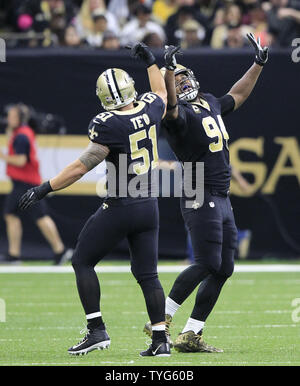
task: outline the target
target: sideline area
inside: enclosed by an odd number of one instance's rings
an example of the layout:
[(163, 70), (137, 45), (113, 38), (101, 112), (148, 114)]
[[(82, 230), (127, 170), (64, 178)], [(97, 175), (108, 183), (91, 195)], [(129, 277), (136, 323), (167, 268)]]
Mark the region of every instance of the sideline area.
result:
[[(3, 273), (74, 273), (72, 266), (67, 266), (35, 265), (30, 266), (0, 266), (0, 274)], [(234, 272), (300, 272), (300, 264), (236, 264)], [(130, 265), (105, 265), (103, 266), (96, 266), (95, 270), (99, 273), (126, 273), (130, 272)], [(180, 272), (187, 268), (187, 265), (158, 265), (158, 272), (165, 273)]]

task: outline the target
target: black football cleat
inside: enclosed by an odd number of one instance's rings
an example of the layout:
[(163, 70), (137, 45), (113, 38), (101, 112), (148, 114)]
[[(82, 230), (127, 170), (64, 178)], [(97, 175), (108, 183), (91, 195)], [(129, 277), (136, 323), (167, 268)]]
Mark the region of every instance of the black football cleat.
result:
[(153, 356), (162, 357), (168, 357), (171, 355), (170, 348), (170, 344), (166, 342), (160, 342), (156, 343), (152, 342), (148, 348), (147, 350), (140, 352), (140, 356), (145, 357)]
[(98, 350), (102, 350), (108, 348), (110, 345), (110, 338), (105, 330), (97, 328), (92, 330), (87, 330), (86, 334), (82, 340), (77, 344), (68, 349), (68, 353), (72, 355), (85, 355), (89, 352), (98, 349)]

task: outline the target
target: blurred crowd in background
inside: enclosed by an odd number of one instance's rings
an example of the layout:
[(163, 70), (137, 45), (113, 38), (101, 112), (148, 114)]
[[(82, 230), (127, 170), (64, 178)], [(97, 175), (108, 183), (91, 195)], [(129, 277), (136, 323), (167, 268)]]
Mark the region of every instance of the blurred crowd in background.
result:
[(5, 0), (0, 0), (0, 34), (6, 41), (8, 47), (49, 47), (53, 46), (99, 48), (110, 50), (117, 50), (138, 41), (142, 41), (152, 48), (160, 48), (167, 44), (180, 44), (183, 49), (205, 46), (209, 46), (214, 49), (229, 48), (241, 48), (248, 45), (244, 34), (251, 32), (260, 37), (262, 45), (281, 47), (290, 47), (293, 39), (300, 36), (300, 0), (142, 0)]

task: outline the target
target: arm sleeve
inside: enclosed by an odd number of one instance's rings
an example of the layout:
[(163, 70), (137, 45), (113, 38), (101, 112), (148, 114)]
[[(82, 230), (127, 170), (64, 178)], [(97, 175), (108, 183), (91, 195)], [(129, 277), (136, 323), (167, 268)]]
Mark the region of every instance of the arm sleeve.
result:
[(233, 111), (235, 106), (235, 102), (233, 97), (231, 95), (227, 94), (217, 99), (220, 104), (221, 108), (221, 115), (224, 116)]
[(27, 136), (23, 134), (20, 134), (16, 136), (13, 143), (14, 152), (19, 155), (25, 155), (28, 157), (29, 157), (30, 149), (30, 143)]

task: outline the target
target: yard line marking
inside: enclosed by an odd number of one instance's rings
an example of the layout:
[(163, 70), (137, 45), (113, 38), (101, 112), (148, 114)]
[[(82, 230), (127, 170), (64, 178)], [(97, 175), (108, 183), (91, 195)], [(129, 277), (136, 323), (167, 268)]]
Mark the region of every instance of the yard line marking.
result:
[[(275, 324), (273, 325), (267, 324), (265, 325), (249, 325), (244, 327), (247, 328), (288, 328), (292, 327), (292, 328), (296, 327), (300, 327), (299, 325), (295, 324)], [(208, 327), (213, 328), (236, 328), (239, 326), (233, 325), (211, 325)]]
[(254, 313), (257, 314), (261, 313), (266, 314), (280, 314), (291, 313), (291, 310), (270, 310), (258, 311), (250, 310), (246, 311), (242, 310), (226, 310), (222, 311), (214, 311), (215, 314), (254, 314)]
[[(60, 365), (74, 365), (78, 366), (82, 364), (83, 365), (91, 365), (96, 366), (100, 364), (106, 365), (107, 364), (133, 364), (137, 362), (133, 360), (125, 362), (126, 361), (101, 361), (87, 362), (83, 360), (79, 359), (78, 362), (31, 362), (33, 363), (23, 362), (12, 363), (10, 362), (1, 362), (0, 360), (0, 365), (5, 366), (33, 366), (40, 365), (44, 366), (47, 365), (51, 366)], [(285, 365), (299, 365), (300, 363), (299, 361), (284, 361), (280, 362), (270, 361), (271, 362), (265, 361), (225, 361), (221, 362), (207, 361), (205, 362), (201, 361), (201, 365), (224, 365), (222, 366), (231, 365), (278, 365), (276, 366)], [(171, 365), (177, 364), (179, 365), (192, 364), (192, 361), (185, 362), (179, 361), (181, 362), (167, 361), (165, 363)]]
[[(250, 264), (246, 265), (242, 264), (236, 264), (234, 272), (300, 272), (300, 264), (254, 264)], [(44, 266), (0, 266), (0, 273), (74, 273), (73, 266)], [(96, 266), (95, 271), (99, 273), (127, 273), (131, 272), (130, 265), (126, 266)], [(181, 272), (189, 266), (187, 265), (174, 265), (162, 266), (158, 265), (158, 273), (177, 273)]]
[[(26, 331), (33, 330), (67, 330), (67, 329), (71, 330), (75, 329), (80, 330), (81, 327), (75, 326), (48, 326), (42, 327), (44, 326), (41, 326), (37, 327), (2, 327), (2, 330), (28, 330)], [(300, 327), (300, 325), (298, 324), (266, 324), (264, 325), (244, 325), (244, 328), (291, 328)], [(216, 328), (223, 329), (236, 328), (240, 328), (240, 325), (234, 325), (230, 324), (232, 325), (211, 325), (206, 328), (209, 329)], [(140, 328), (136, 326), (135, 326), (131, 326), (131, 328)]]

